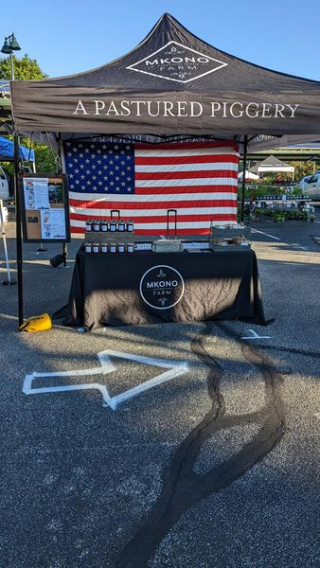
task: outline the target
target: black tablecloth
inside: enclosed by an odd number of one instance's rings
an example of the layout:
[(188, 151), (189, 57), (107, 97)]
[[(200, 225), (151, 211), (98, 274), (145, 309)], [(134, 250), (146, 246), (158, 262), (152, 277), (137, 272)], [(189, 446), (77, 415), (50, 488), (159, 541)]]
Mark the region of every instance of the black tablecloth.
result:
[(192, 322), (218, 319), (229, 320), (239, 319), (265, 325), (256, 258), (254, 251), (157, 253), (143, 251), (134, 253), (96, 254), (87, 254), (81, 249), (77, 254), (68, 304), (65, 313), (64, 325), (83, 326), (88, 330), (107, 325), (117, 326), (121, 325), (158, 323), (165, 322)]

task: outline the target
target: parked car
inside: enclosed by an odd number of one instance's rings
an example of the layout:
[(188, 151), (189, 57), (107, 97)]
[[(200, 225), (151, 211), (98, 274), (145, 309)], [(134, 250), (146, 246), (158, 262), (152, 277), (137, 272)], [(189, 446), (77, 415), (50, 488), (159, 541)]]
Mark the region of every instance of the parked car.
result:
[(298, 185), (302, 188), (303, 196), (311, 198), (313, 200), (320, 200), (320, 172), (318, 172), (311, 176), (307, 176), (301, 180), (300, 184)]
[(320, 174), (320, 170), (317, 170), (312, 174), (305, 176), (300, 180), (299, 185), (299, 186), (302, 191), (306, 188), (306, 185), (310, 179), (312, 177), (318, 174)]

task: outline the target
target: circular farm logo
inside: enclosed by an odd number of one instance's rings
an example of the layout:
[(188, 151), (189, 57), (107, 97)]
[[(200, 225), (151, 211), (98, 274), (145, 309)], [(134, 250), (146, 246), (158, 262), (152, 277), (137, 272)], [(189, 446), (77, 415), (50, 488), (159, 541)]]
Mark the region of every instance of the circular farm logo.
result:
[(185, 288), (183, 279), (180, 273), (175, 269), (166, 265), (157, 265), (145, 272), (140, 281), (140, 294), (145, 303), (156, 309), (162, 310), (171, 308), (179, 302), (183, 296)]

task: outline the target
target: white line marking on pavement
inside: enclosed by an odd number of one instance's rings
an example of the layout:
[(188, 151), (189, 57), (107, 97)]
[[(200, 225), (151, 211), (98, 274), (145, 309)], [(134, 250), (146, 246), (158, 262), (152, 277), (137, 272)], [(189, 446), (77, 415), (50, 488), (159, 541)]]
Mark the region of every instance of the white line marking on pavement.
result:
[[(42, 373), (34, 372), (33, 374), (25, 376), (23, 387), (23, 392), (28, 395), (32, 394), (36, 394), (98, 389), (102, 394), (104, 406), (108, 406), (115, 411), (117, 406), (123, 402), (174, 378), (180, 376), (188, 371), (189, 367), (186, 362), (152, 358), (111, 350), (98, 353), (98, 356), (101, 366), (87, 369), (68, 371), (62, 371), (47, 373)], [(110, 356), (168, 369), (170, 369), (145, 382), (114, 397), (110, 396), (106, 386), (99, 383), (86, 383), (74, 385), (60, 385), (56, 386), (32, 388), (33, 381), (38, 378), (46, 378), (90, 376), (111, 373), (117, 369), (110, 360)]]
[[(253, 232), (261, 234), (273, 239), (276, 240), (280, 241), (281, 239), (272, 235), (266, 233), (255, 229), (251, 228), (251, 232)], [(308, 251), (308, 248), (298, 245), (293, 244), (292, 246), (296, 248), (299, 248), (303, 250)], [(291, 244), (289, 243), (288, 243), (289, 245)]]
[(298, 245), (292, 245), (295, 247), (301, 249), (305, 251), (308, 251), (308, 248)]
[(268, 336), (259, 336), (254, 330), (250, 329), (247, 331), (251, 332), (252, 335), (250, 336), (245, 336), (240, 338), (244, 340), (261, 339), (268, 339), (272, 337)]
[(275, 240), (282, 240), (279, 238), (274, 236), (258, 230), (251, 228), (251, 231), (257, 233), (264, 235)]

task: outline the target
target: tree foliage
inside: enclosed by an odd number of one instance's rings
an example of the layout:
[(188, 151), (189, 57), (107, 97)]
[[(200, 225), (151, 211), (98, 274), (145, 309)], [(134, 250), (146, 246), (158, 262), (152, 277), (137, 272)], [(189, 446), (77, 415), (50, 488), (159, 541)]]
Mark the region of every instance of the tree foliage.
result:
[[(14, 55), (12, 55), (13, 60), (14, 72), (15, 79), (20, 80), (25, 80), (32, 79), (36, 80), (45, 78), (47, 76), (41, 69), (35, 59), (31, 59), (26, 53), (20, 60)], [(11, 80), (11, 67), (10, 58), (9, 56), (0, 60), (0, 80)]]
[[(39, 173), (56, 173), (57, 169), (56, 164), (56, 157), (53, 153), (50, 148), (37, 142), (31, 140), (27, 138), (21, 138), (20, 143), (25, 146), (30, 147), (35, 151), (36, 163), (36, 171)], [(20, 60), (13, 54), (14, 76), (16, 80), (37, 80), (46, 78), (47, 76), (41, 69), (36, 60), (30, 58), (26, 53)], [(6, 57), (1, 59), (0, 60), (0, 80), (11, 80), (11, 66), (10, 57)], [(13, 166), (8, 164), (8, 169), (13, 171)]]
[[(31, 148), (35, 151), (36, 163), (36, 169), (37, 173), (57, 173), (57, 156), (50, 148), (39, 143), (35, 141), (31, 141)], [(30, 139), (25, 138), (21, 140), (21, 144), (25, 145), (30, 148)]]

